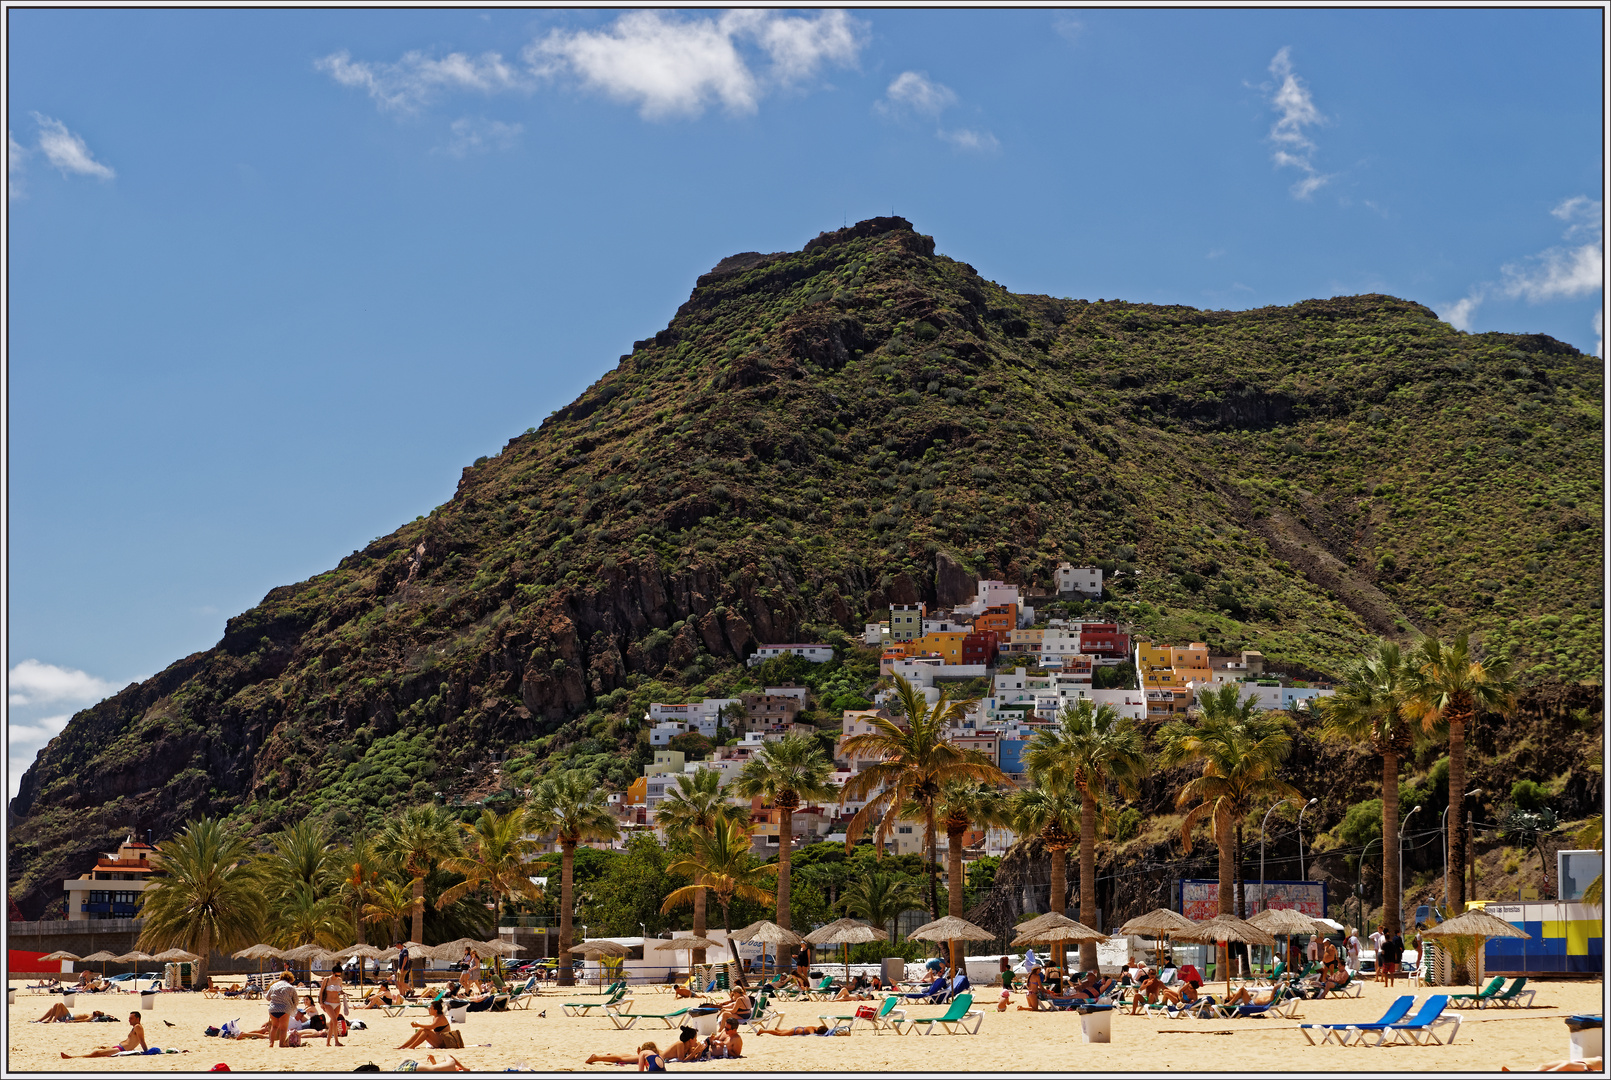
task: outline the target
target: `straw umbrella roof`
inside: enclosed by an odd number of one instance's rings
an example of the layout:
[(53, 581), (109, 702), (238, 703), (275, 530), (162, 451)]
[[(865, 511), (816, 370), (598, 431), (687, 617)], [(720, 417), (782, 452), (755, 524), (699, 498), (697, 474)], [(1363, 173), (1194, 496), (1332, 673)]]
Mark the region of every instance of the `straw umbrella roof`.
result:
[(597, 939), (587, 941), (572, 947), (567, 951), (589, 958), (595, 958), (606, 955), (613, 956), (625, 956), (629, 951), (628, 947), (619, 943), (605, 939)]
[(467, 949), (477, 956), (483, 958), (501, 955), (502, 950), (498, 947), (481, 940), (469, 938), (461, 938), (437, 945), (429, 951), (433, 958), (441, 960), (454, 960), (460, 958)]
[(380, 959), (390, 957), (392, 952), (388, 949), (384, 949), (365, 943), (350, 946), (333, 954), (333, 959), (342, 960), (358, 957), (365, 959)]
[(232, 954), (233, 959), (283, 959), (285, 955), (282, 950), (266, 944), (255, 944)]
[(84, 957), (78, 959), (82, 962), (94, 962), (98, 963), (115, 962), (117, 958), (116, 955), (107, 950), (101, 950)]
[(1266, 908), (1259, 911), (1245, 920), (1251, 925), (1256, 926), (1273, 935), (1310, 934), (1329, 932), (1329, 928), (1317, 923), (1313, 919), (1294, 909), (1280, 908)]
[(1275, 944), (1273, 934), (1231, 914), (1222, 914), (1211, 919), (1195, 924), (1192, 930), (1178, 932), (1173, 936), (1190, 941), (1235, 942), (1271, 946)]
[(769, 920), (761, 920), (732, 933), (731, 939), (741, 942), (755, 942), (771, 945), (794, 945), (802, 943), (803, 937)]
[(332, 951), (314, 943), (310, 943), (285, 951), (280, 955), (285, 959), (302, 962), (328, 959), (334, 956)]
[(906, 936), (910, 939), (948, 942), (955, 940), (995, 940), (995, 934), (961, 918), (953, 916), (947, 916), (919, 927)]
[(38, 959), (42, 962), (55, 961), (82, 961), (84, 958), (65, 950), (59, 950), (46, 954)]
[(842, 918), (826, 925), (806, 935), (803, 940), (809, 944), (818, 945), (840, 944), (846, 945), (888, 940), (888, 933), (859, 920), (848, 918)]
[(484, 944), (498, 954), (508, 956), (514, 956), (524, 951), (524, 947), (517, 943), (499, 938), (486, 940)]
[(201, 960), (200, 955), (177, 948), (173, 948), (152, 956), (154, 961), (167, 962), (196, 963)]
[(1143, 915), (1130, 919), (1119, 929), (1122, 935), (1172, 935), (1193, 929), (1198, 925), (1186, 916), (1167, 908), (1158, 908)]
[(137, 950), (111, 958), (114, 962), (125, 963), (135, 963), (153, 961), (155, 958), (151, 955), (141, 951)]
[(667, 940), (656, 941), (652, 947), (657, 950), (691, 951), (701, 949), (708, 950), (722, 948), (720, 943), (701, 936), (684, 935)]
[(1019, 926), (1020, 934), (1009, 944), (1013, 947), (1041, 942), (1072, 942), (1082, 944), (1088, 942), (1106, 942), (1109, 937), (1077, 921), (1056, 913), (1049, 914)]
[(1480, 938), (1501, 937), (1530, 939), (1530, 934), (1480, 909), (1473, 909), (1433, 927), (1421, 930), (1424, 936), (1439, 937), (1476, 937)]

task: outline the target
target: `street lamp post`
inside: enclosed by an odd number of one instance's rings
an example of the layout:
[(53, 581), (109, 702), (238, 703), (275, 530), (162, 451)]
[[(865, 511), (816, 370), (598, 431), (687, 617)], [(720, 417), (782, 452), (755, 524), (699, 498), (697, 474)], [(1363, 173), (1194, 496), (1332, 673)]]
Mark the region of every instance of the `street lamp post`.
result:
[[(1260, 857), (1260, 879), (1259, 902), (1268, 907), (1265, 890), (1265, 863), (1266, 829), (1268, 818), (1276, 808), (1286, 803), (1298, 803), (1298, 798), (1286, 798), (1273, 803), (1267, 811), (1261, 824)], [(1300, 834), (1300, 851), (1301, 849), (1301, 832)]]
[(1309, 807), (1315, 806), (1318, 802), (1318, 798), (1311, 798), (1300, 810), (1298, 825), (1298, 841), (1300, 861), (1299, 874), (1299, 880), (1303, 880), (1306, 872), (1303, 848), (1303, 840), (1302, 827), (1303, 817)]
[(1399, 844), (1398, 851), (1398, 883), (1400, 911), (1400, 926), (1394, 929), (1396, 933), (1401, 933), (1403, 928), (1402, 896), (1404, 891), (1403, 886), (1403, 843), (1404, 831), (1409, 819), (1422, 807), (1418, 805), (1411, 808), (1410, 812), (1402, 817), (1398, 837)]
[[(1449, 870), (1448, 863), (1448, 846), (1446, 822), (1449, 806), (1446, 806), (1440, 817), (1440, 830), (1443, 840), (1444, 886), (1444, 908), (1447, 912), (1450, 902), (1448, 874)], [(1478, 788), (1466, 793), (1464, 797), (1468, 799), (1482, 794), (1482, 789)]]

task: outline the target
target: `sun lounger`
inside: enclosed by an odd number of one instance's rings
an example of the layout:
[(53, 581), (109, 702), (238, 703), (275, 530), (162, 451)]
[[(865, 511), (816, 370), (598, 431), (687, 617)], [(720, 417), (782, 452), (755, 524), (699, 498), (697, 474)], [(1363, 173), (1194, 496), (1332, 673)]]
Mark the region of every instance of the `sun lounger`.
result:
[(574, 1017), (587, 1016), (593, 1008), (603, 1008), (607, 1010), (619, 1006), (630, 1008), (630, 1000), (626, 998), (626, 992), (624, 986), (612, 996), (592, 1001), (566, 1002), (561, 1007), (565, 1015)]
[(529, 1009), (532, 1002), (539, 996), (535, 990), (537, 977), (533, 974), (523, 986), (515, 988), (508, 997), (508, 1007), (518, 1009)]
[[(1389, 1044), (1441, 1045), (1451, 1042), (1457, 1033), (1461, 1020), (1460, 1014), (1446, 1012), (1449, 1000), (1448, 995), (1430, 995), (1415, 1016), (1409, 1020), (1361, 1033), (1355, 1045), (1366, 1045), (1368, 1036), (1373, 1034), (1377, 1035), (1375, 1042), (1368, 1045), (1378, 1046)], [(1452, 1026), (1447, 1038), (1441, 1040), (1437, 1034), (1437, 1028)]]
[(1479, 1003), (1482, 1008), (1490, 1004), (1501, 1006), (1518, 1008), (1522, 1007), (1520, 999), (1525, 998), (1527, 1007), (1531, 1007), (1533, 999), (1536, 993), (1536, 989), (1524, 989), (1528, 980), (1524, 977), (1517, 977), (1509, 988), (1494, 996), (1486, 1002)]
[(835, 992), (832, 987), (833, 977), (829, 975), (823, 977), (817, 985), (810, 988), (806, 995), (812, 1000), (827, 1000), (832, 998)]
[(638, 1013), (620, 1012), (614, 1006), (606, 1007), (605, 1014), (619, 1030), (631, 1029), (638, 1020), (658, 1020), (664, 1023), (667, 1028), (674, 1028), (680, 1026), (678, 1021), (689, 1014), (695, 1006), (686, 1006), (677, 1010), (661, 1013)]
[[(1407, 1015), (1414, 1004), (1414, 994), (1398, 997), (1379, 1021), (1368, 1023), (1342, 1024), (1337, 1023), (1319, 1024), (1301, 1024), (1300, 1029), (1311, 1045), (1323, 1045), (1334, 1040), (1340, 1045), (1346, 1045), (1353, 1039), (1360, 1037), (1364, 1032), (1380, 1030), (1399, 1022)], [(1320, 1042), (1316, 1043), (1312, 1034), (1315, 1030), (1324, 1032)]]
[(859, 1017), (855, 1014), (843, 1015), (821, 1014), (818, 1018), (834, 1032), (842, 1027), (849, 1031), (853, 1031), (859, 1019), (871, 1024), (876, 1032), (881, 1027), (892, 1027), (894, 1023), (887, 1018), (893, 1016), (899, 1019), (904, 1019), (906, 1011), (894, 1009), (900, 999), (896, 996), (892, 995), (885, 998), (874, 1017)]
[(1275, 988), (1271, 1002), (1259, 1005), (1251, 1004), (1230, 1005), (1221, 1003), (1214, 1006), (1214, 1016), (1223, 1019), (1232, 1019), (1256, 1017), (1267, 1015), (1283, 1016), (1289, 1018), (1293, 1016), (1301, 999), (1293, 995), (1288, 985), (1284, 984)]
[(1489, 1000), (1499, 993), (1506, 981), (1504, 976), (1494, 976), (1489, 984), (1477, 991), (1469, 993), (1448, 994), (1450, 1001), (1462, 1004), (1471, 1004), (1481, 1008)]
[[(972, 1001), (972, 995), (965, 992), (954, 999), (946, 1013), (938, 1017), (917, 1018), (904, 1021), (904, 1029), (899, 1021), (895, 1023), (896, 1032), (903, 1035), (919, 1027), (924, 1027), (923, 1035), (933, 1034), (936, 1026), (941, 1026), (954, 1035), (959, 1030), (969, 1034), (977, 1034), (984, 1015), (982, 1011), (969, 1011)], [(974, 1020), (971, 1029), (966, 1025), (970, 1018)]]

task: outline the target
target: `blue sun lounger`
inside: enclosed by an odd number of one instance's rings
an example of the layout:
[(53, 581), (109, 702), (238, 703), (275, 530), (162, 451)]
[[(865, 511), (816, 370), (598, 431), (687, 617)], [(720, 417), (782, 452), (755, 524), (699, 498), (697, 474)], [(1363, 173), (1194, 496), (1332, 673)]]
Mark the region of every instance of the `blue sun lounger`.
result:
[[(1398, 997), (1379, 1021), (1368, 1023), (1342, 1024), (1337, 1023), (1321, 1024), (1301, 1024), (1300, 1029), (1311, 1045), (1323, 1045), (1334, 1040), (1340, 1045), (1347, 1045), (1353, 1039), (1361, 1036), (1364, 1032), (1384, 1029), (1403, 1020), (1413, 1006), (1415, 999), (1414, 994)], [(1311, 1031), (1324, 1031), (1320, 1042), (1316, 1043)]]

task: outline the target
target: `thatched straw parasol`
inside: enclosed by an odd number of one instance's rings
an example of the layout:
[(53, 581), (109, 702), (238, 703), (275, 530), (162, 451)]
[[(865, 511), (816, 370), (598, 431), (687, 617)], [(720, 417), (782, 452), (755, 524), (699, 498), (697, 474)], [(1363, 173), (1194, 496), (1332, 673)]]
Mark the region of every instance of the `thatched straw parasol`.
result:
[(1040, 916), (1017, 927), (1020, 934), (1009, 943), (1011, 948), (1038, 942), (1058, 945), (1061, 952), (1061, 946), (1069, 943), (1104, 942), (1109, 940), (1107, 936), (1066, 916), (1053, 912)]
[(484, 944), (498, 954), (505, 956), (514, 956), (524, 951), (524, 947), (512, 941), (507, 941), (501, 938), (488, 939)]
[(479, 958), (495, 957), (501, 955), (501, 949), (485, 941), (469, 938), (462, 938), (440, 944), (430, 949), (430, 956), (436, 960), (451, 961), (460, 959), (465, 951), (469, 951)]
[[(803, 937), (769, 920), (760, 920), (731, 934), (729, 941), (748, 942), (756, 942), (762, 945), (761, 968), (765, 971), (766, 945), (791, 946), (802, 944)], [(779, 962), (778, 967), (783, 967)]]
[(232, 958), (239, 959), (258, 959), (260, 963), (260, 975), (264, 969), (264, 962), (268, 959), (284, 959), (284, 952), (268, 944), (255, 944), (232, 954)]
[(803, 940), (812, 945), (840, 944), (843, 948), (847, 984), (849, 980), (849, 945), (888, 940), (889, 936), (886, 932), (862, 921), (849, 918), (842, 918), (806, 935)]
[(686, 935), (669, 939), (656, 940), (653, 945), (654, 950), (689, 951), (720, 948), (721, 944), (701, 936)]
[(360, 960), (358, 967), (358, 987), (363, 987), (363, 960), (378, 960), (390, 957), (390, 951), (364, 943), (353, 945), (339, 951), (333, 955), (332, 959), (339, 962), (355, 957)]
[(105, 964), (108, 962), (116, 962), (116, 956), (107, 950), (101, 950), (81, 958), (81, 961), (87, 963), (98, 963), (102, 964), (101, 978), (105, 979)]
[(199, 955), (179, 948), (173, 948), (152, 956), (153, 961), (164, 962), (197, 963), (202, 959)]
[(65, 950), (58, 950), (44, 955), (39, 958), (40, 962), (59, 961), (78, 961), (84, 958)]
[(1497, 937), (1531, 939), (1530, 934), (1480, 909), (1472, 909), (1454, 918), (1422, 931), (1423, 936), (1466, 938), (1473, 939), (1475, 954), (1471, 969), (1474, 981), (1474, 990), (1480, 977), (1478, 958), (1487, 938)]
[(114, 962), (122, 963), (135, 964), (153, 961), (155, 958), (151, 955), (138, 950), (133, 951), (117, 956), (113, 958)]
[(1302, 934), (1309, 935), (1326, 933), (1330, 928), (1294, 909), (1286, 908), (1263, 908), (1247, 919), (1249, 924), (1260, 928), (1273, 935), (1281, 935), (1289, 940), (1292, 934)]
[[(1275, 942), (1273, 935), (1231, 914), (1223, 914), (1196, 924), (1192, 930), (1179, 932), (1175, 936), (1183, 940), (1210, 942), (1224, 944), (1234, 941), (1240, 943), (1273, 946)], [(1227, 958), (1225, 975), (1227, 981), (1226, 994), (1230, 993), (1230, 966)]]
[(995, 934), (961, 918), (953, 916), (947, 916), (917, 928), (907, 935), (908, 939), (927, 940), (947, 943), (953, 974), (959, 965), (955, 943), (961, 941), (995, 940)]
[[(627, 946), (607, 939), (593, 939), (571, 947), (568, 951), (589, 960), (601, 960), (604, 956), (625, 957), (630, 951)], [(601, 963), (599, 974), (600, 985), (602, 986), (603, 966)]]
[(309, 979), (312, 980), (312, 966), (314, 962), (329, 962), (334, 956), (333, 951), (314, 943), (310, 943), (286, 950), (282, 954), (283, 958), (294, 963), (304, 963), (308, 965)]

